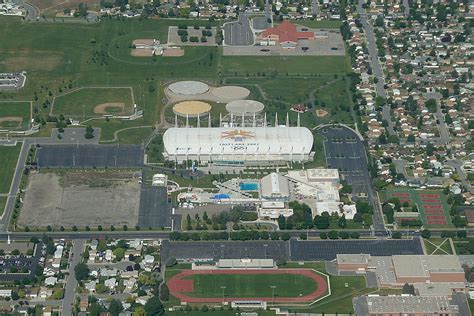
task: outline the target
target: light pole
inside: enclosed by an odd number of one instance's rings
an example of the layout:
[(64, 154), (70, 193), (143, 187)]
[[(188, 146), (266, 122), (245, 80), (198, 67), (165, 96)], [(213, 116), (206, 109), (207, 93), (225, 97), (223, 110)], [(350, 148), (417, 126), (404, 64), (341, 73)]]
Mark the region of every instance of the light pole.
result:
[(220, 287), (222, 290), (222, 303), (224, 306), (225, 302), (225, 292), (226, 286), (222, 286)]
[(276, 286), (274, 285), (270, 286), (270, 287), (272, 290), (272, 296), (273, 306), (275, 303), (275, 290)]

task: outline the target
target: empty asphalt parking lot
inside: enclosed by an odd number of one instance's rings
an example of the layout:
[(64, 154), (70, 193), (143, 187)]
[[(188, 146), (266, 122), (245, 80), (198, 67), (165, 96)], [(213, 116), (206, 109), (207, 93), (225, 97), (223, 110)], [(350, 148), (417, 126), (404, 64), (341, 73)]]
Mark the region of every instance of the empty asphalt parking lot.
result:
[(68, 168), (97, 167), (138, 167), (143, 165), (144, 159), (144, 152), (142, 147), (138, 145), (47, 145), (39, 148), (37, 154), (37, 162), (39, 167), (64, 167)]
[(170, 258), (174, 258), (178, 260), (209, 259), (217, 260), (220, 259), (235, 259), (252, 258), (263, 259), (267, 258), (288, 260), (288, 243), (284, 241), (236, 241), (214, 242), (182, 242), (164, 241), (162, 251), (162, 259), (164, 263)]
[(226, 45), (243, 46), (248, 45), (252, 45), (254, 40), (252, 30), (251, 30), (249, 18), (244, 14), (240, 14), (238, 21), (226, 23), (224, 26), (224, 42)]
[(319, 131), (326, 139), (324, 143), (326, 157), (327, 167), (337, 169), (347, 182), (352, 185), (354, 193), (366, 193), (369, 191), (367, 187), (370, 183), (370, 178), (368, 172), (368, 168), (366, 155), (364, 145), (355, 132), (348, 128), (344, 127), (324, 127)]
[(335, 259), (337, 254), (369, 254), (375, 256), (406, 255), (423, 254), (420, 239), (416, 238), (411, 240), (332, 240), (310, 241), (304, 241), (290, 240), (290, 259), (293, 261), (325, 261)]
[(167, 200), (167, 187), (147, 187), (143, 186), (141, 190), (138, 226), (146, 228), (148, 227), (157, 228), (171, 227), (171, 208)]

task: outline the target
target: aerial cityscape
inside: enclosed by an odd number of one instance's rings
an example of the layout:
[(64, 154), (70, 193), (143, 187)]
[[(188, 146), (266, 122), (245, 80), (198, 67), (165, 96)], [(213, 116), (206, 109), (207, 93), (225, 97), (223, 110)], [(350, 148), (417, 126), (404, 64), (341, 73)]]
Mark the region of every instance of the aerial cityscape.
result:
[(213, 315), (218, 316), (312, 316), (335, 315), (378, 316), (474, 316), (474, 82), (474, 0), (175, 0), (0, 0), (0, 315), (95, 316)]

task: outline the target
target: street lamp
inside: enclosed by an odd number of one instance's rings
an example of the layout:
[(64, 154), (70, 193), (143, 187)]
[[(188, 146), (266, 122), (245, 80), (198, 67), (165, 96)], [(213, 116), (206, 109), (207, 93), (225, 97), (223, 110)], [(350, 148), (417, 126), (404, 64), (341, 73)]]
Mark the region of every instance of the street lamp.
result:
[(270, 286), (270, 287), (272, 290), (272, 296), (273, 306), (275, 303), (275, 290), (276, 286), (274, 285)]
[(225, 302), (225, 292), (226, 286), (220, 286), (220, 287), (222, 290), (222, 301), (223, 303), (222, 302), (223, 306)]

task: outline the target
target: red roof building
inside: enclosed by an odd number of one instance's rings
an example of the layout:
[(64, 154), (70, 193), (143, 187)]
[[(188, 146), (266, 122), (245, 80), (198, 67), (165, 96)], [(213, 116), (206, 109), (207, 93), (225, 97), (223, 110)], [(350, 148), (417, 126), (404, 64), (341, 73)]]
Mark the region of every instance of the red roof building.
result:
[(268, 29), (262, 32), (260, 36), (261, 40), (273, 41), (287, 47), (293, 47), (298, 44), (298, 40), (303, 39), (307, 40), (316, 38), (314, 32), (306, 31), (298, 31), (295, 25), (288, 21), (283, 21), (280, 25)]

